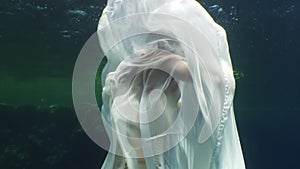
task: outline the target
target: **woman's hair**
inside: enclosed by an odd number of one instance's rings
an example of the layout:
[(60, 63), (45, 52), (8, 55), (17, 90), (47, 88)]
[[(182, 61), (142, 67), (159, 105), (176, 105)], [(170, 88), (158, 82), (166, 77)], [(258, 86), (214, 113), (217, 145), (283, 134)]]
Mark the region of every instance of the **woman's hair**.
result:
[(184, 55), (181, 44), (178, 40), (165, 35), (155, 34), (152, 33), (148, 35), (146, 42), (148, 47), (150, 48), (154, 48), (167, 51), (178, 55)]

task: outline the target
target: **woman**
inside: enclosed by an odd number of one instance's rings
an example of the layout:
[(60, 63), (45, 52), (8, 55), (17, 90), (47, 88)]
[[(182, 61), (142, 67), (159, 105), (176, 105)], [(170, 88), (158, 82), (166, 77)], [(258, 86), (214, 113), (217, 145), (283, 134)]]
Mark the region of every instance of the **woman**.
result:
[(103, 51), (107, 55), (108, 62), (102, 74), (104, 87), (103, 96), (102, 118), (110, 125), (106, 127), (111, 142), (111, 146), (107, 157), (102, 167), (103, 169), (120, 168), (138, 169), (142, 168), (187, 169), (241, 169), (245, 168), (244, 162), (235, 122), (232, 104), (235, 85), (225, 32), (195, 0), (109, 0), (100, 19), (98, 29), (99, 40)]

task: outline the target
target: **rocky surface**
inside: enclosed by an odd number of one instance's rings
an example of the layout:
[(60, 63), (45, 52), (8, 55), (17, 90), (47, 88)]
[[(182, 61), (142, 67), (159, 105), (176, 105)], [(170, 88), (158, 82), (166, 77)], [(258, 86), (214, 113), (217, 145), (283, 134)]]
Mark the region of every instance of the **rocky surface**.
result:
[(4, 104), (0, 104), (0, 138), (1, 142), (0, 147), (0, 165), (2, 169), (58, 169), (62, 168), (67, 169), (83, 169), (87, 168), (92, 169), (99, 169), (106, 154), (106, 152), (99, 147), (93, 142), (88, 137), (81, 128), (75, 114), (74, 109), (57, 106), (52, 106), (44, 108), (29, 105), (17, 106), (12, 106)]

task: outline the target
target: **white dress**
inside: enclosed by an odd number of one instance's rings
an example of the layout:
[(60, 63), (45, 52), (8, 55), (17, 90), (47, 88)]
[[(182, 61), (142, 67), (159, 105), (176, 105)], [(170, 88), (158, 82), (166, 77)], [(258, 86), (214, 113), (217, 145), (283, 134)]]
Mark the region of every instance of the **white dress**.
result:
[[(198, 2), (191, 0), (109, 0), (99, 21), (98, 34), (101, 47), (108, 60), (102, 74), (102, 81), (104, 85), (102, 96), (103, 100), (102, 115), (103, 120), (110, 126), (106, 128), (111, 143), (109, 152), (101, 169), (125, 168), (134, 169), (144, 168), (185, 169), (241, 169), (245, 168), (243, 157), (236, 126), (232, 102), (234, 93), (235, 85), (225, 30), (214, 22), (207, 12)], [(173, 69), (168, 71), (163, 65), (173, 58), (187, 63), (192, 81), (177, 79)]]

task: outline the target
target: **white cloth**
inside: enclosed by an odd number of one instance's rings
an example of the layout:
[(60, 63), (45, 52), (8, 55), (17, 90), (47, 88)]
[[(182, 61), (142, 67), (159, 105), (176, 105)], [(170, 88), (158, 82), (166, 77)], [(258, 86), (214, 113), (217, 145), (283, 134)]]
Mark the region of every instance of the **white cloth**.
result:
[[(98, 25), (98, 34), (102, 50), (106, 54), (108, 61), (102, 74), (103, 96), (102, 118), (111, 126), (106, 128), (111, 141), (111, 149), (101, 169), (124, 168), (125, 162), (129, 169), (138, 169), (144, 165), (148, 168), (183, 169), (243, 169), (245, 166), (236, 126), (232, 103), (234, 94), (235, 84), (225, 30), (215, 22), (198, 2), (191, 0), (109, 0), (103, 12)], [(173, 58), (184, 61), (188, 65), (192, 79), (192, 83), (176, 79), (172, 70), (166, 73), (161, 65)], [(146, 142), (131, 137), (140, 138), (147, 138)], [(120, 134), (114, 135), (110, 127)], [(134, 159), (141, 156), (145, 156), (144, 161), (140, 159)]]

